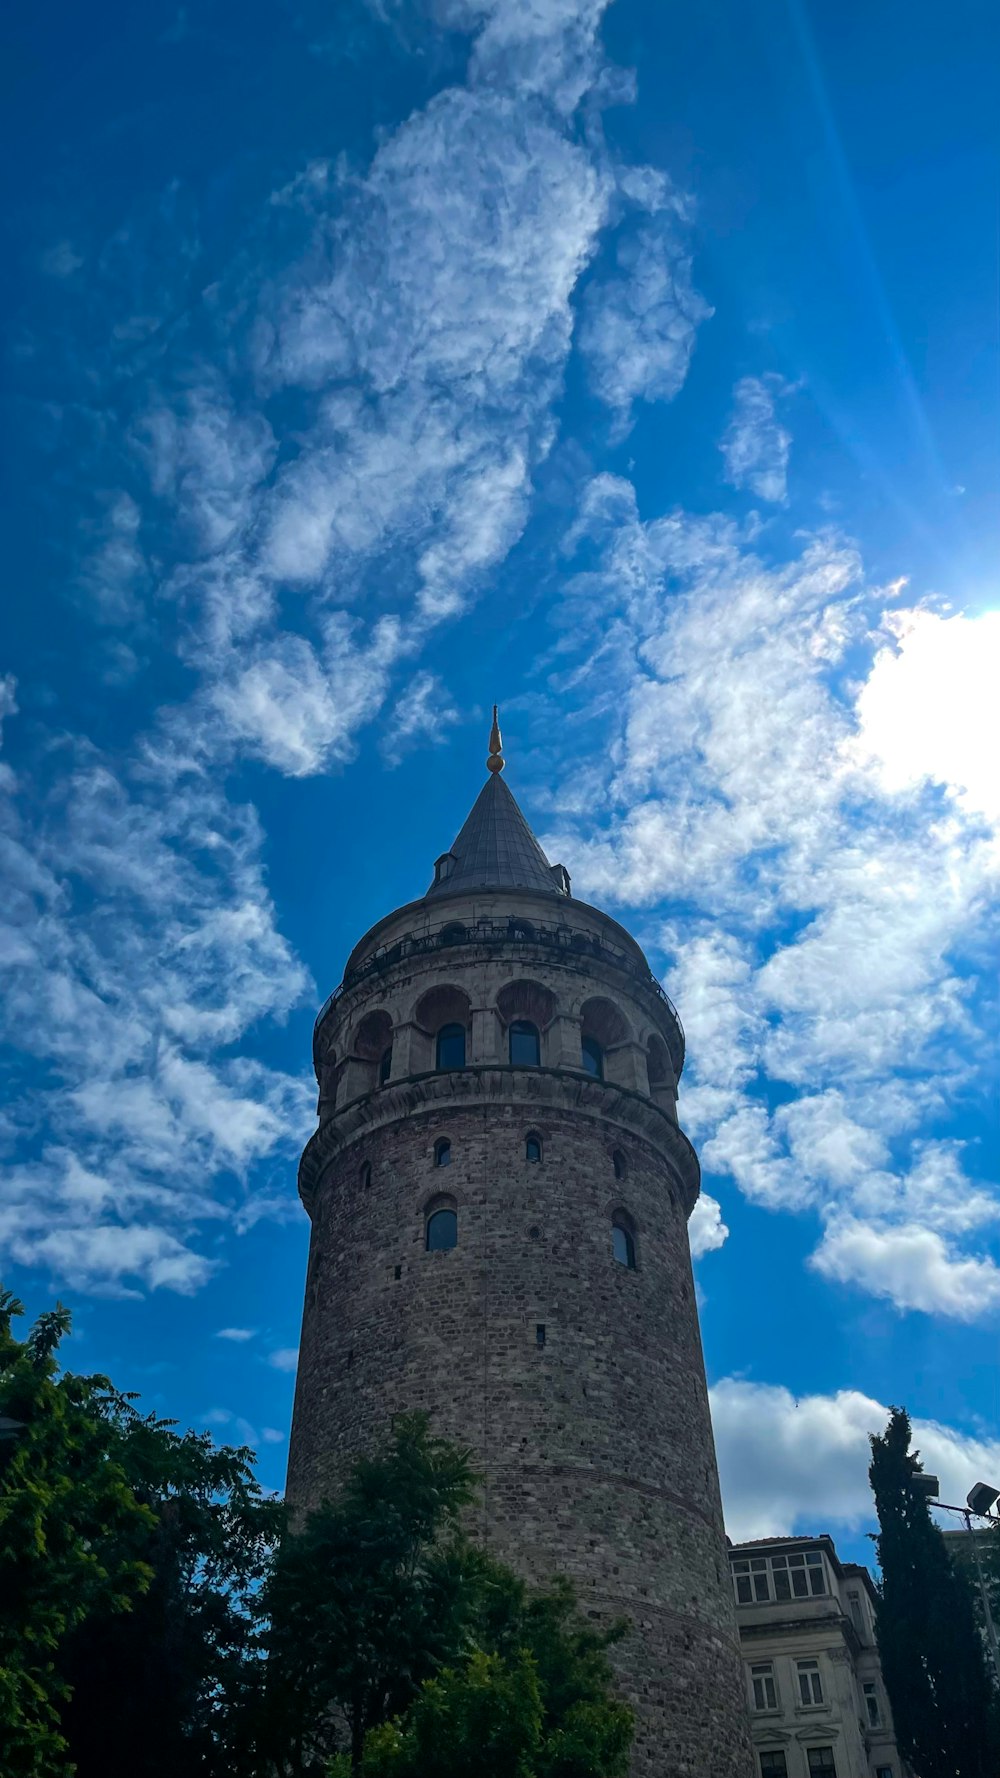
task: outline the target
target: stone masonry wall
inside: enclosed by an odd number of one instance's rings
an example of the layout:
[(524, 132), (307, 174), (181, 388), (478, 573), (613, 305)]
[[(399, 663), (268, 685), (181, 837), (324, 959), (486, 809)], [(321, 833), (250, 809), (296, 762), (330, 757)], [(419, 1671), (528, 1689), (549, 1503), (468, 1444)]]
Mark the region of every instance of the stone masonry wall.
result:
[[(583, 1609), (601, 1622), (624, 1615), (632, 1628), (614, 1653), (623, 1691), (638, 1711), (634, 1778), (750, 1778), (753, 1766), (686, 1227), (699, 1188), (696, 1156), (677, 1125), (675, 1070), (652, 1070), (656, 1044), (680, 1062), (682, 1048), (674, 1011), (658, 996), (639, 947), (613, 920), (571, 898), (493, 891), (410, 905), (376, 926), (351, 955), (351, 985), (328, 1004), (316, 1032), (321, 1121), (303, 1156), (299, 1185), (313, 1221), (288, 1478), (291, 1505), (306, 1509), (334, 1491), (357, 1456), (382, 1440), (394, 1414), (426, 1408), (437, 1430), (469, 1448), (484, 1481), (474, 1529), (491, 1550), (533, 1580), (563, 1572), (576, 1583)], [(505, 1020), (533, 999), (545, 1008), (539, 1068), (509, 1066)], [(459, 1001), (467, 1007), (466, 1067), (434, 1072), (434, 1016), (452, 1021)], [(458, 1205), (459, 1245), (449, 1252), (425, 1251), (425, 1210), (438, 1193)], [(607, 1033), (606, 1081), (585, 1074), (579, 1049), (585, 1020), (596, 1018)], [(636, 1233), (636, 1271), (613, 1260), (610, 1235), (615, 1210), (626, 1212)], [(436, 1141), (451, 1141), (451, 1165), (434, 1166)], [(529, 1133), (542, 1139), (542, 1162), (525, 1159)], [(391, 1033), (389, 1078), (378, 1068)], [(615, 1178), (614, 1151), (623, 1158), (625, 1178)]]

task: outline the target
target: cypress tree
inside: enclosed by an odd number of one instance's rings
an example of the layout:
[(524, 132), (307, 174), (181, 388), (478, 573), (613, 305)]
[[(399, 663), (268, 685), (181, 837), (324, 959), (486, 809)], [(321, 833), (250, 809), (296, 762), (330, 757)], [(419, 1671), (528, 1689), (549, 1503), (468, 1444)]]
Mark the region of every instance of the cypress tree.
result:
[(975, 1617), (969, 1581), (952, 1560), (944, 1540), (931, 1519), (927, 1497), (913, 1480), (923, 1472), (918, 1453), (909, 1451), (911, 1427), (904, 1409), (893, 1408), (885, 1434), (871, 1437), (872, 1461), (869, 1473), (881, 1530), (875, 1542), (882, 1575), (876, 1630), (884, 1680), (893, 1713), (900, 1752), (918, 1778), (996, 1778), (1000, 1768), (997, 1702)]

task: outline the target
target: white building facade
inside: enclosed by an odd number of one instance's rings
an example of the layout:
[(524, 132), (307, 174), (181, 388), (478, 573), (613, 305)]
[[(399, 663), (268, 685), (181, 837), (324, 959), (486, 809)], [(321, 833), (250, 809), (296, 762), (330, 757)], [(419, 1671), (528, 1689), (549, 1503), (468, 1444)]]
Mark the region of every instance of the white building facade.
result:
[(759, 1778), (908, 1778), (897, 1749), (888, 1700), (883, 1685), (874, 1629), (875, 1588), (867, 1568), (839, 1561), (831, 1538), (824, 1537), (770, 1538), (731, 1546), (729, 1554), (751, 1716), (754, 1751)]

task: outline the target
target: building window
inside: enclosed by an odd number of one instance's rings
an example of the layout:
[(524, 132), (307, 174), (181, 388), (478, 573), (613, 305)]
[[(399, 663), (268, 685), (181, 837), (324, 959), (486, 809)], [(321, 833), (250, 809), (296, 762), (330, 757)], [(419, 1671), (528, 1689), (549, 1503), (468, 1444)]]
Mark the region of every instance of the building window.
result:
[(466, 1037), (465, 1027), (456, 1023), (450, 1023), (441, 1027), (437, 1034), (436, 1049), (436, 1069), (441, 1070), (456, 1069), (465, 1067)]
[[(798, 1681), (801, 1701), (804, 1706), (820, 1705), (824, 1702), (818, 1660), (798, 1660), (797, 1664)], [(828, 1768), (818, 1767), (821, 1772)]]
[(851, 1591), (848, 1595), (850, 1613), (854, 1627), (860, 1637), (864, 1638), (866, 1630), (860, 1597), (857, 1592)]
[(634, 1236), (622, 1215), (618, 1214), (614, 1218), (612, 1226), (612, 1250), (615, 1261), (631, 1270), (636, 1270), (636, 1256)]
[(540, 1163), (542, 1159), (542, 1144), (539, 1136), (533, 1133), (526, 1138), (525, 1151), (526, 1162)]
[(776, 1710), (778, 1706), (776, 1688), (772, 1662), (751, 1664), (750, 1672), (754, 1711)]
[(532, 1023), (525, 1021), (516, 1021), (509, 1026), (509, 1060), (512, 1065), (521, 1066), (540, 1066), (540, 1039), (537, 1027)]
[(836, 1778), (836, 1769), (832, 1747), (813, 1747), (808, 1749), (808, 1771), (811, 1778)]
[(876, 1769), (875, 1778), (894, 1778), (893, 1768), (890, 1766), (881, 1766)]
[(392, 1045), (390, 1044), (382, 1053), (379, 1064), (379, 1084), (384, 1085), (389, 1081), (392, 1063)]
[(458, 1239), (458, 1226), (457, 1213), (454, 1208), (442, 1206), (431, 1210), (426, 1219), (425, 1245), (427, 1251), (446, 1251), (456, 1248)]
[(604, 1052), (602, 1047), (594, 1038), (584, 1036), (581, 1047), (581, 1056), (582, 1066), (590, 1075), (599, 1080), (604, 1080)]
[(733, 1562), (733, 1568), (737, 1602), (741, 1604), (750, 1604), (758, 1602), (768, 1602), (772, 1596), (769, 1584), (767, 1560), (762, 1557)]
[(372, 1178), (372, 1171), (371, 1164), (366, 1162), (362, 1166), (360, 1170), (360, 1183), (362, 1188), (366, 1189), (370, 1187)]
[(737, 1604), (748, 1604), (824, 1595), (827, 1590), (822, 1554), (818, 1550), (733, 1561), (732, 1568)]
[(434, 1150), (434, 1163), (436, 1167), (443, 1167), (451, 1164), (452, 1155), (450, 1139), (442, 1138), (435, 1143)]
[(881, 1726), (881, 1715), (877, 1687), (875, 1683), (864, 1683), (863, 1688), (868, 1724), (871, 1728), (877, 1728)]
[(763, 1751), (759, 1754), (761, 1778), (787, 1778), (787, 1766), (784, 1750), (775, 1750)]
[(612, 1156), (614, 1176), (616, 1180), (624, 1180), (627, 1175), (627, 1165), (625, 1157), (620, 1150), (615, 1150)]

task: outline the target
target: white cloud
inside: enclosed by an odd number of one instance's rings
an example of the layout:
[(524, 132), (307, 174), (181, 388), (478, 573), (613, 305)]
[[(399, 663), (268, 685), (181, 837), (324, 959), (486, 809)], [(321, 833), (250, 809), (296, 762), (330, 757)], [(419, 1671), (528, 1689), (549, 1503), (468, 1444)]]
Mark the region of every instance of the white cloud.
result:
[(261, 1428), (261, 1437), (264, 1443), (271, 1444), (278, 1444), (284, 1442), (285, 1437), (285, 1433), (279, 1429), (271, 1427), (265, 1426)]
[[(885, 1431), (889, 1408), (855, 1390), (796, 1398), (786, 1389), (730, 1377), (722, 1379), (710, 1391), (728, 1534), (735, 1540), (793, 1532), (856, 1531), (875, 1520), (867, 1476), (870, 1461), (869, 1434)], [(913, 1443), (928, 1470), (941, 1478), (942, 1498), (962, 1502), (974, 1481), (1000, 1475), (1000, 1441), (973, 1437), (934, 1421), (913, 1421)]]
[(396, 765), (407, 752), (420, 745), (437, 746), (446, 744), (451, 730), (459, 719), (458, 713), (437, 676), (423, 671), (415, 675), (409, 686), (402, 692), (392, 712), (386, 720), (381, 749), (383, 756), (390, 765)]
[(730, 1234), (728, 1228), (722, 1221), (721, 1209), (717, 1201), (703, 1190), (700, 1194), (688, 1223), (688, 1232), (692, 1258), (697, 1259), (707, 1253), (721, 1248)]
[(283, 634), (262, 643), (226, 679), (218, 681), (210, 693), (212, 709), (221, 719), (226, 737), (288, 775), (300, 776), (318, 772), (331, 762), (352, 758), (355, 731), (382, 703), (391, 666), (403, 651), (397, 621), (388, 617), (377, 623), (367, 646), (355, 642), (353, 624), (345, 613), (333, 613), (325, 620), (322, 653), (302, 636)]
[(858, 698), (857, 758), (871, 765), (880, 783), (890, 792), (917, 789), (926, 781), (946, 786), (959, 804), (970, 815), (982, 815), (1000, 829), (1000, 698), (1000, 610), (987, 611), (978, 616), (948, 615), (920, 608), (883, 614), (883, 628), (891, 639), (879, 649)]
[(238, 1327), (228, 1327), (216, 1330), (216, 1337), (231, 1342), (241, 1344), (254, 1338), (257, 1330)]
[(277, 452), (277, 443), (266, 418), (258, 412), (237, 413), (224, 386), (208, 380), (186, 394), (178, 411), (160, 404), (143, 415), (136, 428), (136, 443), (148, 469), (153, 494), (170, 504), (182, 521), (188, 542), (194, 544), (199, 554), (213, 554), (231, 544), (246, 528), (254, 513), (254, 490), (268, 476)]
[[(938, 1139), (956, 1092), (973, 1090), (987, 1050), (980, 969), (989, 949), (998, 857), (978, 815), (986, 804), (985, 781), (971, 769), (986, 729), (970, 714), (949, 767), (924, 744), (905, 783), (888, 782), (874, 712), (895, 708), (885, 685), (903, 657), (874, 655), (871, 612), (886, 590), (865, 590), (856, 554), (832, 534), (807, 540), (800, 559), (772, 567), (750, 552), (731, 522), (676, 513), (642, 523), (629, 484), (605, 475), (594, 480), (566, 546), (597, 545), (597, 566), (569, 583), (562, 660), (579, 661), (563, 684), (586, 709), (594, 746), (585, 796), (572, 795), (545, 849), (567, 860), (577, 892), (598, 901), (670, 907), (656, 935), (673, 962), (665, 981), (689, 1030), (680, 1113), (697, 1134), (705, 1167), (731, 1177), (758, 1206), (809, 1214), (828, 1229), (816, 1259), (827, 1275), (889, 1297), (901, 1308), (967, 1319), (994, 1311), (994, 1259), (968, 1243), (997, 1220), (1000, 1195), (974, 1176), (980, 1157)], [(956, 640), (940, 652), (952, 664), (966, 660), (975, 623), (951, 617)], [(958, 666), (945, 674), (944, 702), (961, 696)], [(581, 718), (573, 724), (574, 784), (580, 784)], [(919, 613), (897, 613), (896, 634), (908, 637)], [(986, 683), (969, 675), (970, 700), (983, 709)]]
[(305, 1084), (249, 1058), (221, 1052), (261, 1017), (284, 1017), (308, 986), (308, 977), (279, 932), (263, 881), (257, 822), (202, 779), (175, 780), (167, 793), (141, 754), (123, 779), (91, 748), (64, 741), (62, 760), (70, 769), (55, 791), (23, 774), (23, 807), (5, 797), (0, 812), (7, 890), (0, 918), (0, 951), (7, 963), (0, 1032), (6, 1044), (43, 1064), (31, 1100), (16, 1106), (18, 1148), (0, 1182), (0, 1250), (23, 1264), (39, 1266), (79, 1287), (106, 1293), (160, 1287), (188, 1293), (203, 1284), (216, 1264), (199, 1251), (199, 1231), (241, 1211), (250, 1173), (267, 1156), (294, 1151), (310, 1121), (311, 1095)]
[(936, 1231), (917, 1225), (878, 1227), (847, 1217), (829, 1225), (810, 1263), (826, 1276), (843, 1283), (854, 1284), (876, 1296), (886, 1297), (901, 1308), (939, 1314), (966, 1322), (995, 1314), (1000, 1307), (1000, 1269), (991, 1258), (954, 1254)]
[[(661, 216), (643, 226), (636, 235), (626, 235), (617, 247), (617, 272), (597, 279), (588, 288), (578, 341), (596, 393), (617, 415), (622, 426), (627, 425), (634, 400), (668, 401), (676, 395), (687, 375), (698, 326), (713, 313), (692, 286), (690, 253), (680, 240), (677, 222)], [(674, 208), (684, 217), (684, 207), (678, 203)]]
[(785, 380), (773, 373), (763, 377), (745, 376), (735, 386), (733, 411), (720, 446), (724, 458), (726, 479), (738, 488), (747, 488), (759, 498), (777, 504), (784, 504), (787, 499), (787, 472), (792, 435), (777, 420), (776, 401), (789, 390)]
[(268, 1356), (268, 1363), (273, 1367), (284, 1372), (292, 1372), (296, 1370), (298, 1361), (298, 1347), (293, 1348), (279, 1348), (272, 1351)]

